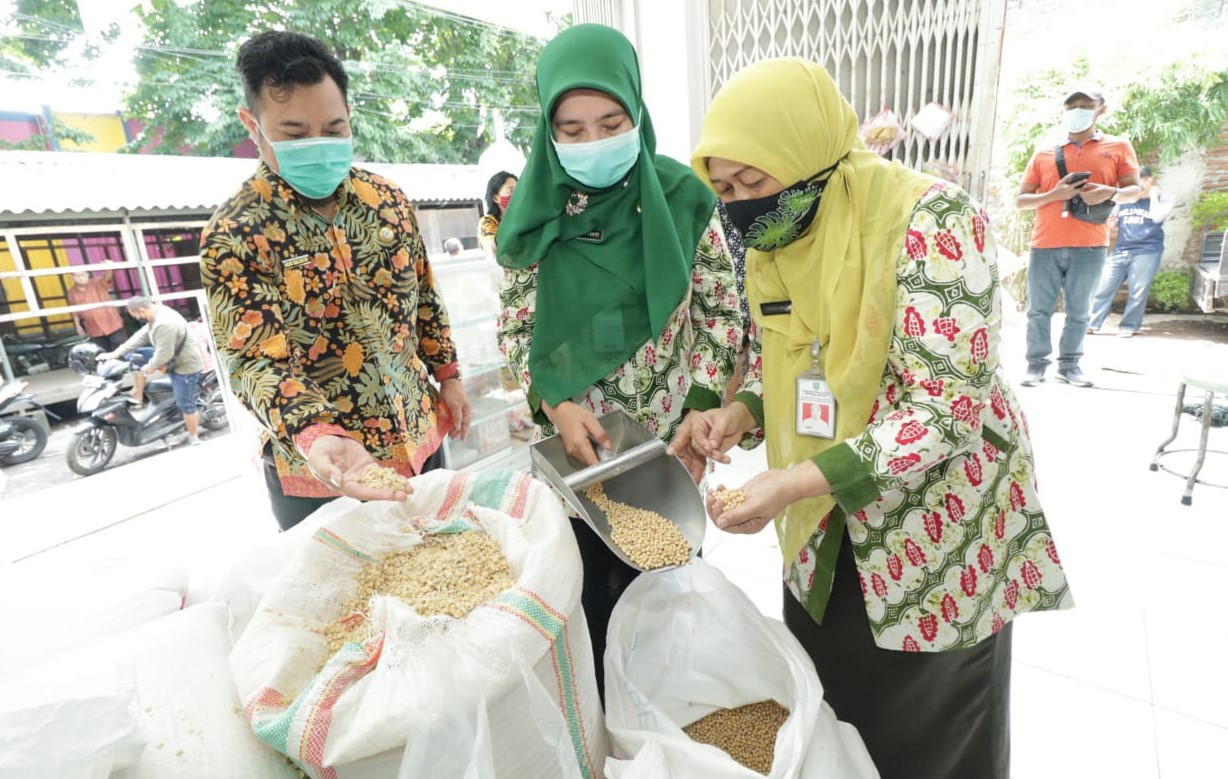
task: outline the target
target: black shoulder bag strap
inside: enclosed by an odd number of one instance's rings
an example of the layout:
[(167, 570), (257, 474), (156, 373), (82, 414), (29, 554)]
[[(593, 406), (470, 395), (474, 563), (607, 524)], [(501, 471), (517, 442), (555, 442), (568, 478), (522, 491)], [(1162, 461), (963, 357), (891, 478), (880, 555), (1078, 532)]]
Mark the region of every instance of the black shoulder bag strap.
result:
[[(1064, 151), (1064, 143), (1058, 143), (1055, 152), (1055, 161), (1059, 176), (1059, 183), (1067, 177), (1068, 173), (1065, 162)], [(1067, 217), (1071, 209), (1071, 200), (1063, 201), (1062, 217)]]
[(176, 348), (166, 365), (166, 369), (168, 373), (173, 371), (176, 365), (176, 361), (185, 345), (188, 335), (188, 331), (185, 326), (185, 331), (178, 341)]

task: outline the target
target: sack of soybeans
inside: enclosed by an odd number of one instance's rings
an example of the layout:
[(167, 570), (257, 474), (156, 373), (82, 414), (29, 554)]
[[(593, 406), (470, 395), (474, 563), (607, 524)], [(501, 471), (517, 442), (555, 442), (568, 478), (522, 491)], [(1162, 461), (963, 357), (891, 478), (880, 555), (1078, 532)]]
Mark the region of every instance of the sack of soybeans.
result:
[[(581, 606), (581, 564), (567, 516), (547, 486), (510, 471), (461, 474), (441, 470), (412, 480), (413, 494), (404, 502), (335, 501), (312, 516), (314, 533), (284, 534), (295, 548), (241, 630), (230, 659), (241, 701), (257, 736), (290, 758), (310, 777), (395, 777), (425, 747), (467, 751), (460, 765), (488, 763), (499, 767), (497, 777), (584, 779), (599, 776), (607, 749), (588, 633)], [(481, 712), (483, 737), (441, 742), (441, 722), (475, 723)], [(229, 574), (235, 582), (253, 581), (238, 570)], [(523, 706), (529, 696), (541, 705)]]
[(855, 728), (837, 721), (831, 708), (822, 702), (822, 688), (809, 656), (781, 622), (764, 617), (744, 593), (710, 565), (698, 559), (687, 566), (637, 578), (625, 592), (611, 615), (605, 659), (606, 722), (612, 746), (607, 771), (613, 776), (619, 761), (634, 760), (648, 744), (658, 743), (665, 767), (676, 776), (703, 776), (707, 779), (753, 779), (757, 777), (839, 777), (843, 779), (877, 779), (878, 775)]

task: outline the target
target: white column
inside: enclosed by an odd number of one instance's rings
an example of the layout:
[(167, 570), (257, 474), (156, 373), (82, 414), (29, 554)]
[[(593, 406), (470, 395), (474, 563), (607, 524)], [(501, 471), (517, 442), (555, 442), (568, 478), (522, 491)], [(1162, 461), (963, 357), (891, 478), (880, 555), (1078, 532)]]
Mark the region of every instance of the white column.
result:
[(577, 23), (599, 23), (619, 29), (636, 46), (642, 76), (644, 101), (652, 117), (657, 139), (657, 152), (688, 164), (691, 150), (697, 142), (701, 123), (708, 100), (708, 66), (707, 62), (708, 30), (707, 4), (705, 0), (575, 0), (575, 19)]
[(707, 54), (708, 36), (707, 3), (702, 0), (634, 0), (635, 40), (640, 61), (645, 103), (651, 113), (657, 137), (657, 152), (688, 164), (691, 151), (697, 143), (703, 115), (708, 103), (707, 85), (708, 79)]

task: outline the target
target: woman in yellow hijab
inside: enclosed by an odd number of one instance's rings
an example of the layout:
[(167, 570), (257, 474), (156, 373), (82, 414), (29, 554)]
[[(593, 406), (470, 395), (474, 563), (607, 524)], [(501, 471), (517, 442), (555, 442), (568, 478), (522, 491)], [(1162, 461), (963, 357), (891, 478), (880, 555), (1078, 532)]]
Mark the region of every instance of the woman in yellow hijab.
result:
[(697, 467), (706, 457), (728, 462), (727, 449), (766, 440), (770, 470), (746, 482), (746, 503), (727, 509), (710, 496), (708, 513), (727, 532), (754, 533), (774, 519), (784, 557), (786, 624), (811, 654), (836, 715), (858, 727), (883, 777), (1008, 777), (1010, 626), (1016, 614), (1069, 606), (1065, 577), (1036, 494), (1031, 448), (1018, 405), (997, 364), (1000, 311), (994, 246), (984, 213), (960, 189), (893, 164), (864, 149), (857, 137), (857, 117), (824, 69), (801, 59), (758, 62), (733, 78), (713, 100), (691, 165), (715, 190), (748, 245), (747, 292), (755, 327), (751, 368), (739, 394), (724, 408), (690, 415), (670, 449)]

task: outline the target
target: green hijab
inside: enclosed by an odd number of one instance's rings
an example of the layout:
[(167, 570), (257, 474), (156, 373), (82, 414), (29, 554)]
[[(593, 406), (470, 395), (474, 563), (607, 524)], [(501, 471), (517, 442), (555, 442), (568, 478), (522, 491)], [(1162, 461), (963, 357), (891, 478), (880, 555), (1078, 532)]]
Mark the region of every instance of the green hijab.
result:
[[(497, 235), (498, 263), (507, 268), (526, 268), (538, 262), (535, 319), (529, 365), (533, 393), (553, 406), (572, 398), (613, 372), (662, 331), (689, 289), (694, 253), (715, 208), (716, 198), (688, 167), (655, 153), (655, 136), (648, 112), (643, 106), (637, 56), (629, 41), (615, 29), (588, 23), (564, 30), (544, 47), (537, 64), (537, 84), (542, 112), (527, 164)], [(611, 187), (597, 190), (581, 184), (563, 171), (553, 147), (552, 113), (563, 93), (576, 88), (597, 89), (619, 102), (639, 129), (641, 153), (628, 175)]]

